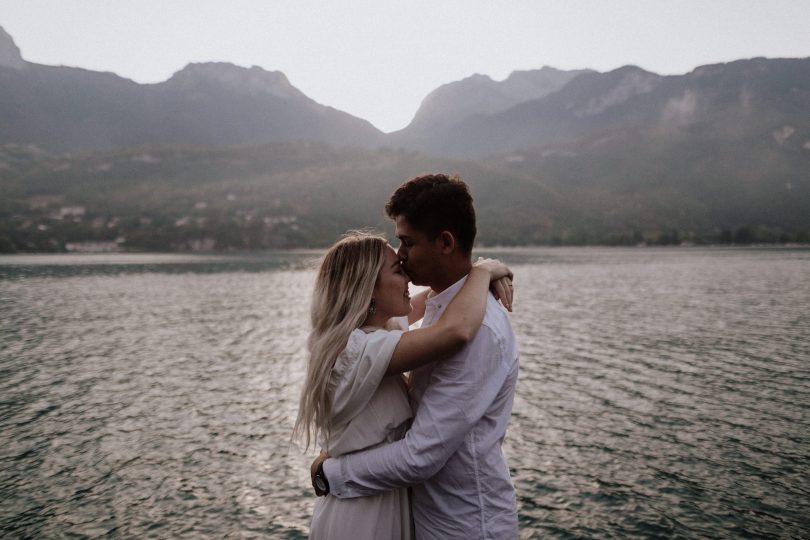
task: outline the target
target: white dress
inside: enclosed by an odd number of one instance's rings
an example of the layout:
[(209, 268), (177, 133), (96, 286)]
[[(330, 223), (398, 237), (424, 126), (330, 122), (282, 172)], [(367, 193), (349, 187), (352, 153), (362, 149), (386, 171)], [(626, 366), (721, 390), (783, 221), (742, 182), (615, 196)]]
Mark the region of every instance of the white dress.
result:
[[(399, 375), (386, 377), (385, 373), (394, 350), (403, 332), (399, 330), (390, 331), (379, 329), (368, 331), (357, 329), (350, 335), (346, 348), (339, 356), (331, 373), (328, 389), (332, 398), (331, 430), (323, 448), (333, 457), (373, 447), (403, 438), (412, 418), (412, 413), (404, 383)], [(411, 540), (413, 535), (408, 488), (401, 488), (373, 496), (348, 499), (339, 499), (331, 495), (318, 498), (313, 515), (310, 538), (314, 540)]]

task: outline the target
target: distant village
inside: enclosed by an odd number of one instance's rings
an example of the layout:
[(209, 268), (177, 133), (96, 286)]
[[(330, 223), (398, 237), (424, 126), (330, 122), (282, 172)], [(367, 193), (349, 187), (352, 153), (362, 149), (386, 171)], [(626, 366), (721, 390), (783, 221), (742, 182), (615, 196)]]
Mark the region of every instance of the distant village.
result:
[[(78, 205), (55, 206), (50, 204), (46, 212), (36, 215), (12, 215), (17, 231), (23, 233), (27, 231), (36, 241), (30, 241), (24, 246), (32, 251), (61, 251), (81, 253), (104, 253), (140, 250), (140, 246), (129, 241), (128, 234), (134, 231), (147, 232), (155, 226), (153, 217), (139, 216), (136, 221), (115, 215), (105, 216), (93, 215), (86, 206)], [(170, 226), (176, 230), (183, 239), (182, 243), (172, 242), (161, 247), (164, 249), (201, 252), (247, 246), (224, 246), (212, 235), (204, 235), (205, 228), (211, 224), (211, 219), (203, 214), (210, 207), (206, 201), (198, 201), (193, 206), (193, 212), (171, 218)], [(232, 225), (255, 228), (271, 233), (280, 229), (294, 232), (299, 230), (298, 217), (291, 215), (269, 216), (256, 216), (254, 212), (236, 208), (231, 217)], [(43, 202), (53, 202), (53, 198), (31, 198), (32, 214), (36, 214), (37, 209), (43, 210)], [(227, 201), (236, 201), (236, 194), (227, 194)]]

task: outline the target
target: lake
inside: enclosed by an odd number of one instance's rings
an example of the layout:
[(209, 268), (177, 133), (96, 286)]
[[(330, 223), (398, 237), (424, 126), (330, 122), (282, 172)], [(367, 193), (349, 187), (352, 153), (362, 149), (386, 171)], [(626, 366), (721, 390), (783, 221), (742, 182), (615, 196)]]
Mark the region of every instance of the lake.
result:
[[(313, 501), (307, 467), (312, 458), (288, 442), (302, 378), (314, 252), (212, 255), (0, 255), (0, 528), (7, 537), (306, 538)], [(519, 342), (521, 368), (511, 425), (504, 446), (517, 492), (521, 538), (802, 537), (810, 530), (810, 249), (768, 248), (540, 248), (475, 252), (499, 257), (514, 267), (516, 291), (513, 323)]]

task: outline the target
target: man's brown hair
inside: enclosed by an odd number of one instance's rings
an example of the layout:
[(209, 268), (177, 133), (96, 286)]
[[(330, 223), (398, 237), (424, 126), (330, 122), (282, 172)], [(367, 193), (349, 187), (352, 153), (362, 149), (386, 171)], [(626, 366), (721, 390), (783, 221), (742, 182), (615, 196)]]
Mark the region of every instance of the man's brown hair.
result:
[(443, 174), (429, 174), (414, 178), (402, 184), (391, 196), (385, 207), (386, 215), (393, 220), (402, 215), (410, 225), (423, 232), (432, 240), (438, 237), (441, 232), (446, 230), (453, 234), (462, 253), (466, 255), (471, 254), (476, 234), (475, 212), (473, 206), (473, 200), (469, 192), (468, 187), (458, 175), (450, 176)]

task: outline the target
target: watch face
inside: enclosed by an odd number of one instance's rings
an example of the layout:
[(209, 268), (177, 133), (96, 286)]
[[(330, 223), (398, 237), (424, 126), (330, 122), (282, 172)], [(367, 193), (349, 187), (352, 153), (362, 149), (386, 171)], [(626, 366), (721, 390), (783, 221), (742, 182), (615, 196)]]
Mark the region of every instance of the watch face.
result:
[(320, 491), (325, 492), (327, 488), (323, 478), (319, 477), (321, 476), (316, 476), (315, 478), (315, 482), (316, 486)]

